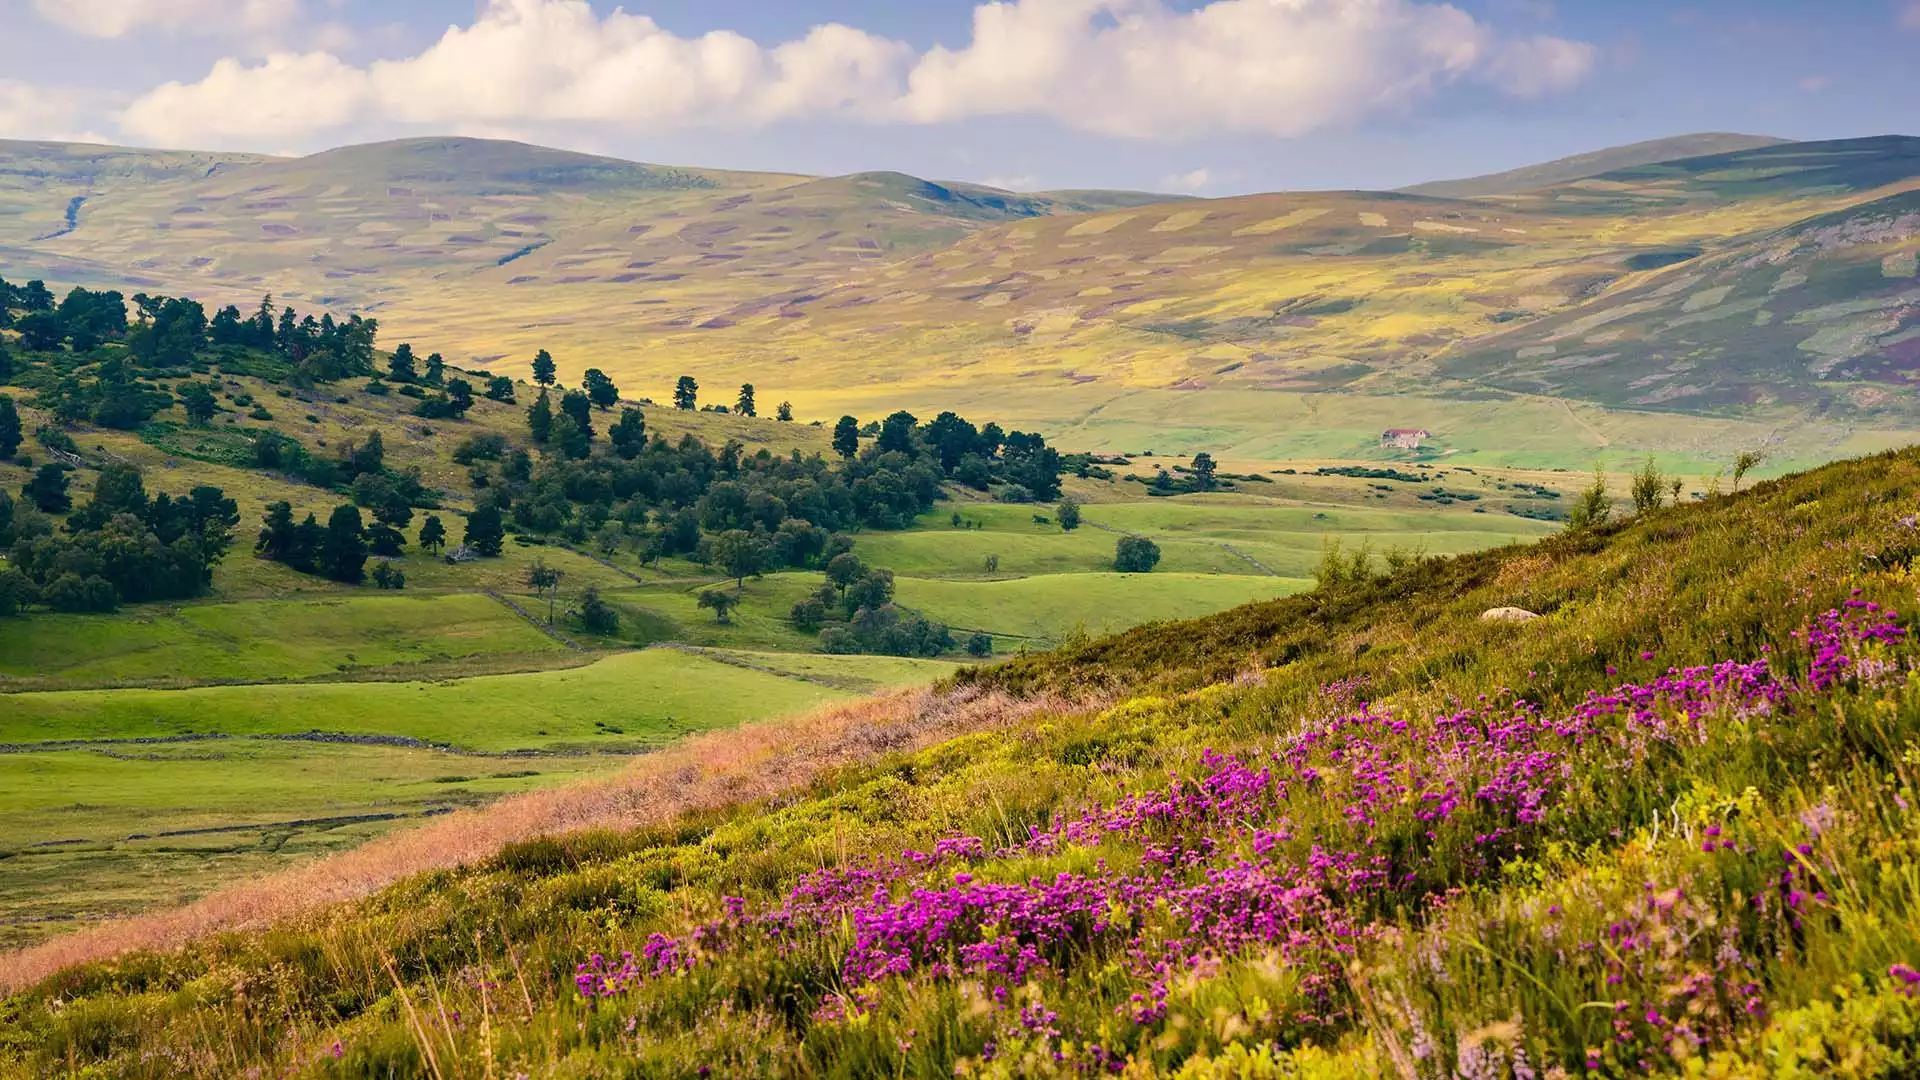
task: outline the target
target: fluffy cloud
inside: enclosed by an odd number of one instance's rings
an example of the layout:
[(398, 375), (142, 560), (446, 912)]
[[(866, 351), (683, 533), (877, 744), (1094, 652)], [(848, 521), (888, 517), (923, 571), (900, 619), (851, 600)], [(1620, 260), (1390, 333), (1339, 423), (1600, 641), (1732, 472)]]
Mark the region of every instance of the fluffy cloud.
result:
[(254, 34), (284, 25), (299, 12), (299, 0), (34, 0), (34, 6), (42, 17), (76, 33), (103, 38), (119, 38), (147, 28), (170, 32), (211, 35)]
[(80, 104), (73, 94), (36, 87), (16, 80), (0, 78), (0, 138), (45, 139), (64, 141), (90, 141), (73, 131)]
[[(769, 47), (727, 30), (686, 38), (618, 9), (602, 19), (582, 0), (491, 0), (471, 26), (455, 26), (420, 55), (354, 67), (325, 52), (273, 55), (254, 65), (224, 59), (199, 83), (168, 83), (137, 100), (121, 117), (129, 134), (163, 142), (283, 140), (377, 123), (456, 131), (577, 122), (635, 130), (756, 126), (804, 117), (935, 124), (985, 115), (1047, 116), (1075, 129), (1124, 137), (1171, 139), (1218, 133), (1293, 135), (1408, 108), (1451, 84), (1474, 81), (1522, 98), (1564, 90), (1586, 77), (1596, 58), (1592, 47), (1548, 36), (1511, 40), (1452, 5), (1418, 0), (1216, 0), (1189, 12), (1174, 10), (1163, 0), (1009, 0), (978, 5), (968, 46), (926, 51), (835, 23)], [(95, 4), (188, 6), (214, 0), (83, 0)]]
[(1219, 0), (1189, 12), (1174, 11), (1159, 0), (1019, 0), (984, 4), (975, 9), (973, 42), (964, 50), (933, 49), (915, 66), (905, 107), (916, 120), (937, 121), (984, 113), (1042, 113), (1077, 128), (1119, 136), (1168, 138), (1225, 132), (1294, 136), (1377, 113), (1404, 109), (1449, 83), (1478, 79), (1514, 94), (1531, 96), (1576, 84), (1593, 67), (1592, 47), (1549, 37), (1506, 42), (1487, 26), (1452, 5), (1396, 0)]

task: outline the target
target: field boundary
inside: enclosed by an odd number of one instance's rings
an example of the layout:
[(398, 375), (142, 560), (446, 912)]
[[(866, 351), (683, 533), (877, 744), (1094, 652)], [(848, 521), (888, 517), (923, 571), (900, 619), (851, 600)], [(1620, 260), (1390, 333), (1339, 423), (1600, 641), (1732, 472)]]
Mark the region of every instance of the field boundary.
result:
[(569, 649), (582, 653), (593, 651), (573, 640), (553, 626), (538, 619), (513, 599), (495, 590), (484, 590), (484, 594), (499, 602), (535, 628)]

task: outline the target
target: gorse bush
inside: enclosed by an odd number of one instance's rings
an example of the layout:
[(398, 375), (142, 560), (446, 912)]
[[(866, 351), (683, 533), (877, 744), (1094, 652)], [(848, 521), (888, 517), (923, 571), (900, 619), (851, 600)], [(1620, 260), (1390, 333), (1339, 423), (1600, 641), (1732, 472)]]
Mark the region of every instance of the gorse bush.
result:
[[(1920, 453), (1906, 451), (1758, 485), (1743, 495), (1569, 531), (1527, 548), (1367, 567), (1299, 596), (967, 670), (942, 691), (949, 711), (996, 692), (1084, 701), (910, 752), (876, 731), (868, 758), (783, 797), (704, 811), (637, 831), (539, 839), (296, 922), (70, 969), (13, 994), (0, 1014), (0, 1048), (20, 1075), (266, 1075), (1403, 1077), (1912, 1076), (1920, 1060), (1920, 651), (1906, 614), (1920, 582)], [(1482, 622), (1483, 611), (1510, 604), (1542, 614), (1526, 624)]]

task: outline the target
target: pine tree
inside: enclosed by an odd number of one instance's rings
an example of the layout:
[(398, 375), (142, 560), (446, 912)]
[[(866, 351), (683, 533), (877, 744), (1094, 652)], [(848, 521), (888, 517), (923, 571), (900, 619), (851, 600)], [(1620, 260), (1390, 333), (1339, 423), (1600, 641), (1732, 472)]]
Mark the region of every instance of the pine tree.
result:
[(504, 544), (505, 534), (501, 513), (497, 507), (490, 504), (479, 507), (468, 516), (463, 543), (485, 556), (494, 557), (500, 554)]
[(754, 387), (750, 382), (740, 387), (735, 408), (736, 412), (749, 417), (756, 417), (755, 391)]
[(550, 353), (546, 349), (542, 349), (537, 352), (532, 364), (533, 381), (539, 386), (546, 387), (554, 385), (556, 381), (556, 365)]
[(429, 354), (426, 359), (423, 377), (425, 382), (431, 385), (440, 385), (443, 379), (445, 366), (443, 358), (438, 352)]
[(789, 401), (781, 401), (777, 407), (776, 412), (776, 419), (781, 422), (791, 422), (793, 419), (793, 409)]
[(622, 410), (621, 418), (609, 431), (610, 440), (614, 450), (622, 459), (631, 460), (639, 456), (646, 446), (646, 430), (643, 412), (636, 407), (627, 407)]
[(335, 507), (331, 515), (321, 547), (319, 565), (322, 572), (333, 580), (349, 583), (358, 583), (366, 577), (364, 568), (368, 555), (368, 547), (359, 509), (350, 503)]
[(538, 398), (528, 413), (528, 423), (531, 436), (535, 443), (546, 444), (551, 439), (553, 424), (553, 412), (547, 390), (543, 387)]
[(440, 518), (434, 515), (427, 515), (418, 537), (418, 542), (421, 548), (436, 555), (444, 546), (446, 541), (446, 531)]
[(0, 395), (0, 458), (11, 458), (16, 454), (22, 440), (22, 425), (13, 399), (8, 396)]
[(843, 416), (837, 423), (833, 433), (832, 448), (844, 458), (851, 459), (858, 455), (859, 443), (859, 422), (854, 416)]
[(583, 384), (591, 403), (602, 410), (608, 410), (619, 401), (619, 391), (611, 379), (600, 369), (595, 368), (587, 370), (583, 378)]
[(677, 380), (674, 392), (674, 407), (679, 410), (692, 411), (697, 408), (698, 382), (691, 376), (683, 375)]
[(389, 362), (389, 374), (393, 380), (405, 383), (414, 381), (416, 377), (415, 358), (410, 344), (401, 343), (395, 349)]

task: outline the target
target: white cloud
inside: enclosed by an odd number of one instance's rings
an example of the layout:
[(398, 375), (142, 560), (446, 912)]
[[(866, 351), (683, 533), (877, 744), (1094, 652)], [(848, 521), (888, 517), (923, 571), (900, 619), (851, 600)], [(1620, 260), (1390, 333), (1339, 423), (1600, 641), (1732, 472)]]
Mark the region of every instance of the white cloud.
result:
[(1410, 106), (1448, 84), (1475, 79), (1526, 97), (1573, 84), (1593, 67), (1593, 47), (1544, 36), (1513, 43), (1453, 5), (1399, 0), (1219, 0), (1189, 12), (1174, 11), (1161, 0), (1016, 0), (976, 6), (973, 42), (963, 50), (932, 49), (915, 68), (904, 108), (913, 119), (931, 122), (987, 113), (1048, 115), (1079, 129), (1120, 136), (1170, 138), (1225, 132), (1292, 136)]
[(299, 0), (34, 0), (35, 8), (43, 18), (74, 32), (98, 38), (118, 38), (149, 28), (166, 32), (209, 36), (254, 35), (283, 26), (299, 13)]
[[(516, 129), (537, 133), (541, 125), (570, 122), (644, 132), (693, 127), (752, 127), (801, 118), (932, 124), (986, 115), (1046, 116), (1078, 130), (1128, 137), (1173, 139), (1217, 133), (1293, 135), (1411, 107), (1451, 83), (1473, 81), (1522, 98), (1563, 90), (1584, 78), (1596, 59), (1591, 46), (1541, 35), (1513, 41), (1449, 4), (1407, 0), (1216, 0), (1190, 12), (1173, 11), (1164, 0), (1008, 0), (976, 6), (970, 44), (916, 54), (910, 46), (835, 23), (817, 27), (801, 38), (768, 47), (725, 29), (686, 38), (618, 9), (600, 18), (584, 0), (491, 0), (471, 25), (453, 27), (419, 55), (354, 67), (325, 51), (274, 54), (255, 64), (223, 59), (201, 82), (167, 84), (138, 99), (122, 116), (123, 128), (139, 138), (174, 143), (305, 137), (377, 125), (443, 130)], [(91, 4), (200, 5), (218, 0), (80, 0)]]
[(1211, 181), (1211, 173), (1209, 169), (1202, 167), (1187, 172), (1169, 176), (1162, 180), (1162, 186), (1171, 191), (1182, 193), (1196, 193), (1206, 188)]
[(81, 103), (75, 94), (38, 87), (15, 80), (0, 78), (0, 138), (70, 141), (105, 141), (74, 130)]

